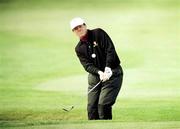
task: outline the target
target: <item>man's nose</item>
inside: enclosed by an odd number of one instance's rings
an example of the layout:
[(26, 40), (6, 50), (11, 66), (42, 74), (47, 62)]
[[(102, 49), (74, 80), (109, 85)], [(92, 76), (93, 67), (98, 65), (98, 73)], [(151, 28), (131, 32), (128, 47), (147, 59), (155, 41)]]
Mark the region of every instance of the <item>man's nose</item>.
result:
[(79, 25), (77, 28), (78, 31), (82, 29), (81, 28)]

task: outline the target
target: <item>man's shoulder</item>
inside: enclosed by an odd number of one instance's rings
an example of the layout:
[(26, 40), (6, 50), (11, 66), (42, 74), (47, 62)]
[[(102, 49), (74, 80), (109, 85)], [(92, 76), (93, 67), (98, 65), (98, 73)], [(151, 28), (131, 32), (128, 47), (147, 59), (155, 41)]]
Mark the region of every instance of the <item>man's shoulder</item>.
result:
[(96, 29), (92, 29), (91, 32), (95, 35), (104, 35), (106, 33), (103, 29), (99, 28), (94, 28)]
[(91, 30), (93, 32), (100, 32), (104, 31), (104, 30), (100, 28), (96, 28)]
[(76, 50), (80, 47), (81, 43), (80, 40), (75, 47), (75, 51)]
[(81, 49), (83, 44), (80, 40), (75, 47), (75, 51), (77, 52), (81, 51)]

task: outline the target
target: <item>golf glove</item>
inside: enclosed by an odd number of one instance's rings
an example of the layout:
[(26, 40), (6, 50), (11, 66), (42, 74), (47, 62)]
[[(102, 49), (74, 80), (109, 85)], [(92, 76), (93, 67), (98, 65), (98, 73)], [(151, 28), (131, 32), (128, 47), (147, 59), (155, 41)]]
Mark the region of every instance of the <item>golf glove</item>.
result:
[(101, 79), (103, 83), (104, 82), (108, 80), (109, 80), (112, 75), (112, 71), (110, 67), (105, 67), (105, 71), (104, 72), (100, 71), (98, 72), (100, 79), (100, 81)]
[(102, 71), (98, 71), (98, 73), (101, 81), (102, 80), (103, 82), (104, 74)]
[(105, 77), (104, 76), (105, 80), (105, 81), (110, 79), (110, 78), (112, 75), (112, 71), (110, 67), (105, 67), (104, 75)]

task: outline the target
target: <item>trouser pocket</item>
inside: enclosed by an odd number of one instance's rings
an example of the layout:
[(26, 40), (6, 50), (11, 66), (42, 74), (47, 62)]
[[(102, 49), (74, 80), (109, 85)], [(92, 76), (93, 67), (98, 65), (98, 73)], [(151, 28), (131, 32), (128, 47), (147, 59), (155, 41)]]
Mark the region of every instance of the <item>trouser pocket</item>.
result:
[(118, 68), (112, 69), (112, 74), (113, 72), (112, 76), (116, 77), (120, 75), (123, 75), (123, 70), (121, 66), (116, 67)]
[(88, 84), (89, 86), (93, 86), (97, 84), (100, 80), (98, 75), (96, 75), (89, 73), (88, 76)]

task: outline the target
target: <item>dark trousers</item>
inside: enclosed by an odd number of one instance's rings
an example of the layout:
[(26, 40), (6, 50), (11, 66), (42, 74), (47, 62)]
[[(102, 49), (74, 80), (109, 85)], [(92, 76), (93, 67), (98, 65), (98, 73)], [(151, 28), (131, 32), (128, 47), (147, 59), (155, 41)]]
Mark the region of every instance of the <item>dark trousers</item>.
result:
[[(113, 74), (111, 78), (108, 81), (104, 82), (103, 82), (96, 88), (88, 94), (88, 106), (87, 104), (88, 118), (90, 120), (96, 120), (101, 119), (103, 120), (108, 119), (112, 119), (112, 107), (116, 100), (118, 94), (121, 88), (123, 77), (123, 72), (121, 67), (119, 67), (117, 68), (112, 70)], [(97, 75), (89, 74), (88, 77), (88, 81), (89, 85), (88, 90), (92, 89), (94, 85), (96, 85), (99, 81), (99, 76)]]

